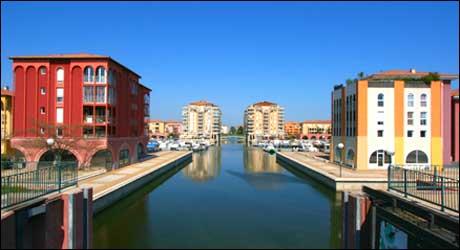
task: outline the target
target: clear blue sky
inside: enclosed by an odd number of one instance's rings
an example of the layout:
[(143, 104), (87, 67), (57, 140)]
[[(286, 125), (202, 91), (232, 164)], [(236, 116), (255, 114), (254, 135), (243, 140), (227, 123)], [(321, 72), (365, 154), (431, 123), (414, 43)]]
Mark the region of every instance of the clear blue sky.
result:
[(334, 84), (343, 83), (347, 78), (355, 77), (357, 72), (373, 73), (381, 70), (414, 68), (421, 71), (434, 71), (458, 74), (459, 62), (459, 2), (382, 3), (372, 2), (343, 3), (325, 2), (321, 3), (305, 2), (205, 2), (201, 3), (167, 2), (98, 2), (29, 3), (21, 2), (2, 2), (1, 7), (1, 85), (11, 82), (11, 63), (7, 58), (13, 55), (19, 55), (86, 52), (111, 56), (143, 77), (141, 81), (152, 89), (151, 102), (151, 117), (162, 119), (181, 119), (181, 106), (193, 101), (203, 99), (213, 102), (222, 108), (224, 124), (235, 125), (242, 123), (244, 109), (252, 103), (263, 100), (273, 101), (285, 107), (287, 120), (330, 119), (330, 93)]

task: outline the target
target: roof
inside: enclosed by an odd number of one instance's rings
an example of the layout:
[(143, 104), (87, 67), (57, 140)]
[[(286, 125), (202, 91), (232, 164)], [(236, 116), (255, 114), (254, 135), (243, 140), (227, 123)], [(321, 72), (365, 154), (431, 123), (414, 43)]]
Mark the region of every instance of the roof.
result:
[(252, 105), (254, 106), (276, 106), (277, 104), (271, 102), (265, 101), (261, 101), (263, 102), (259, 102)]
[(140, 86), (150, 91), (152, 91), (152, 90), (143, 84), (139, 83), (138, 83)]
[(1, 96), (14, 96), (14, 92), (10, 90), (6, 89), (3, 89), (2, 87), (1, 92)]
[(306, 120), (302, 123), (315, 124), (329, 124), (332, 122), (329, 120)]
[[(433, 72), (419, 72), (413, 69), (409, 70), (394, 70), (382, 71), (371, 75), (365, 78), (370, 80), (383, 79), (389, 80), (407, 78), (421, 78), (428, 75)], [(458, 75), (454, 74), (440, 73), (438, 73), (440, 77), (441, 80), (454, 80), (458, 79)]]
[(294, 124), (298, 124), (302, 122), (288, 121), (283, 124), (287, 125)]
[(15, 60), (19, 60), (42, 59), (46, 60), (53, 59), (107, 59), (112, 61), (129, 71), (134, 74), (140, 78), (142, 77), (135, 72), (118, 62), (114, 59), (108, 56), (95, 54), (85, 53), (70, 53), (68, 54), (58, 54), (40, 55), (18, 56), (13, 56), (9, 57), (10, 59)]
[(455, 89), (451, 91), (451, 95), (453, 96), (457, 96), (458, 98), (459, 94), (459, 89)]
[(191, 102), (190, 105), (201, 106), (216, 106), (215, 104), (202, 100), (199, 101)]
[(157, 120), (154, 119), (150, 119), (149, 121), (150, 123), (155, 122), (164, 122), (162, 120), (156, 119)]
[(177, 124), (181, 124), (181, 122), (180, 121), (170, 120), (165, 120), (167, 121), (163, 121), (168, 124), (174, 124), (172, 123)]

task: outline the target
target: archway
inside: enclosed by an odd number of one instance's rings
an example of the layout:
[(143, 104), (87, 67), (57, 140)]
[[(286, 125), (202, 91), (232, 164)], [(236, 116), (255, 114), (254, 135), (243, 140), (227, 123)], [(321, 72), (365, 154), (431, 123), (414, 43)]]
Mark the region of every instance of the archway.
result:
[(317, 139), (316, 136), (311, 136), (310, 139), (312, 140), (316, 140)]
[(102, 150), (97, 151), (93, 156), (91, 160), (91, 168), (104, 168), (109, 171), (112, 170), (113, 158), (112, 153), (110, 150), (106, 149), (102, 149)]
[(123, 166), (131, 164), (130, 163), (130, 158), (129, 149), (125, 148), (126, 149), (121, 149), (119, 153), (119, 167), (123, 167)]
[(308, 136), (303, 136), (302, 138), (303, 140), (307, 140), (308, 138)]
[(44, 153), (41, 156), (38, 163), (38, 168), (40, 168), (54, 166), (57, 161), (62, 162), (68, 163), (71, 162), (77, 163), (77, 167), (78, 165), (78, 161), (75, 155), (69, 151), (67, 150), (49, 150)]
[(136, 147), (137, 157), (138, 160), (142, 159), (145, 155), (145, 153), (144, 146), (140, 143), (138, 143)]
[(386, 164), (390, 164), (392, 163), (391, 156), (387, 151), (380, 149), (381, 150), (377, 150), (372, 153), (369, 159), (369, 164), (377, 164), (378, 167), (383, 167), (385, 163)]
[(406, 163), (413, 164), (427, 164), (428, 162), (428, 157), (425, 152), (424, 152), (420, 150), (414, 150), (407, 155), (406, 159)]
[(352, 167), (354, 167), (354, 163), (355, 155), (354, 151), (351, 149), (349, 149), (347, 153), (347, 157), (346, 158), (347, 164), (351, 166)]

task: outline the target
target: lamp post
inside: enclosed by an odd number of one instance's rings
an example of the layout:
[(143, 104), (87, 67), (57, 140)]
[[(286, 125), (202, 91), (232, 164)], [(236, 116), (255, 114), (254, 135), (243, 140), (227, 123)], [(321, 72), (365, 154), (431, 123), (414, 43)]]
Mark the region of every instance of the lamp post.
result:
[(340, 169), (340, 177), (342, 177), (342, 156), (344, 145), (343, 143), (339, 143), (337, 146), (338, 150), (339, 148), (340, 154), (340, 159), (339, 163)]
[[(54, 162), (53, 166), (54, 165), (57, 167), (58, 171), (58, 189), (60, 193), (61, 187), (61, 171), (60, 160), (60, 156), (59, 152), (55, 152)], [(55, 143), (55, 142), (54, 138), (49, 138), (45, 141), (51, 150), (52, 148)]]
[(387, 151), (387, 152), (390, 156), (390, 165), (393, 165), (393, 157), (395, 153), (396, 152), (394, 152), (390, 150), (391, 151)]

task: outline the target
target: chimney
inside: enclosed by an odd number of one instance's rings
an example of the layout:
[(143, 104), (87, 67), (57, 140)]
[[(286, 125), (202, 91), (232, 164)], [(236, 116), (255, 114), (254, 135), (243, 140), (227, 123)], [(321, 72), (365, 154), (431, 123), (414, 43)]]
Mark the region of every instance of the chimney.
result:
[(416, 72), (416, 70), (412, 68), (411, 70), (410, 68), (410, 73), (415, 74)]

